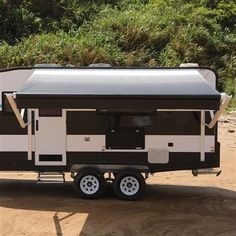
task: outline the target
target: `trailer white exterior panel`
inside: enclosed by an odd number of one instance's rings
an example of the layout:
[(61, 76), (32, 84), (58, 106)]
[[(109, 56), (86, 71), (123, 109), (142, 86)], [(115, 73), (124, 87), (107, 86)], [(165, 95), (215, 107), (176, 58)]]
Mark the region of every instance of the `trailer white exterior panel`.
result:
[(27, 135), (0, 135), (0, 152), (26, 152), (28, 149), (28, 139)]
[[(187, 135), (145, 135), (145, 149), (139, 150), (132, 150), (130, 151), (145, 152), (152, 148), (157, 148), (161, 149), (166, 148), (171, 152), (201, 152), (201, 136)], [(98, 152), (105, 151), (120, 152), (124, 151), (126, 152), (130, 150), (125, 150), (105, 149), (105, 144), (106, 135), (84, 135), (67, 135), (67, 151), (70, 152), (77, 151), (84, 152), (82, 151)], [(214, 152), (215, 148), (215, 136), (205, 136), (205, 152)], [(168, 147), (168, 143), (173, 143), (173, 147)]]

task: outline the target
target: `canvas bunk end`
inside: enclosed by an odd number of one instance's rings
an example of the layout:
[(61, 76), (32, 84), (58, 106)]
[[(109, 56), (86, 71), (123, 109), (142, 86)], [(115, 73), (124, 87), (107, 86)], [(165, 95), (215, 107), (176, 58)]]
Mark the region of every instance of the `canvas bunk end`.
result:
[(24, 112), (26, 110), (22, 109), (20, 113), (19, 108), (18, 110), (17, 105), (15, 101), (15, 93), (9, 93), (7, 94), (6, 95), (6, 96), (11, 107), (17, 119), (19, 124), (22, 127), (20, 128), (25, 128), (27, 125), (28, 124), (24, 122), (23, 118)]

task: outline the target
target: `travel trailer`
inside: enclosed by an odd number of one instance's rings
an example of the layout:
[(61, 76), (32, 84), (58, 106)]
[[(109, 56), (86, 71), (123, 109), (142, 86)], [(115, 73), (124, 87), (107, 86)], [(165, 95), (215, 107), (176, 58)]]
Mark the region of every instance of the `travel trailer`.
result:
[(229, 102), (230, 97), (217, 91), (217, 76), (211, 69), (199, 67), (160, 68), (125, 68), (103, 67), (70, 68), (58, 67), (40, 67), (33, 67), (4, 69), (0, 70), (0, 170), (9, 171), (33, 171), (38, 172), (38, 183), (64, 181), (64, 173), (69, 171), (74, 179), (74, 188), (80, 197), (89, 199), (96, 198), (102, 195), (105, 189), (106, 181), (112, 181), (115, 193), (120, 199), (133, 200), (138, 199), (144, 191), (145, 179), (151, 173), (167, 171), (192, 170), (194, 175), (202, 172), (211, 173), (216, 173), (214, 169), (210, 172), (209, 168), (216, 168), (220, 166), (220, 144), (217, 138), (217, 120)]

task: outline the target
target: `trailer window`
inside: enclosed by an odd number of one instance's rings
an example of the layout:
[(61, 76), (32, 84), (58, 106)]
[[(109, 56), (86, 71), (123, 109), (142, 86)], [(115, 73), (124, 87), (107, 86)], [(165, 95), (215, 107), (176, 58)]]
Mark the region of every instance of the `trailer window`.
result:
[(45, 162), (50, 161), (48, 162), (53, 161), (62, 161), (62, 155), (39, 155), (39, 161), (47, 161)]
[(67, 134), (99, 134), (97, 133), (102, 132), (99, 126), (98, 124), (97, 126), (97, 119), (96, 112), (92, 111), (67, 111)]
[(196, 111), (160, 111), (156, 113), (155, 121), (153, 127), (147, 127), (146, 132), (147, 134), (152, 135), (199, 135), (200, 133), (200, 112)]
[(123, 115), (125, 116), (121, 116), (120, 119), (119, 126), (122, 127), (140, 127), (144, 128), (147, 127), (151, 127), (153, 124), (153, 116), (147, 115)]
[(108, 116), (103, 116), (102, 123), (103, 123), (102, 125), (105, 129), (116, 128), (145, 128), (150, 127), (152, 126), (154, 121), (153, 120), (154, 117), (150, 116), (134, 115), (110, 115)]
[(62, 115), (62, 109), (52, 108), (48, 109), (50, 108), (42, 108), (44, 109), (39, 109), (39, 116), (42, 117), (61, 117)]
[(126, 112), (128, 111), (122, 111), (124, 112), (118, 111), (120, 112), (100, 112), (98, 113), (100, 122), (100, 126), (106, 128), (104, 129), (123, 128), (141, 128), (152, 127), (155, 121), (155, 116), (156, 112), (151, 111), (147, 112), (137, 112), (133, 111)]

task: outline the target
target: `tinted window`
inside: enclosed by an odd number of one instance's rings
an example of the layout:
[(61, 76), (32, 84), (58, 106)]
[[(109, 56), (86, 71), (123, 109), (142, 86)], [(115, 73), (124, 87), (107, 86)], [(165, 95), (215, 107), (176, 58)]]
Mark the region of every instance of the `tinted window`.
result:
[(42, 108), (44, 109), (39, 109), (39, 116), (42, 117), (46, 116), (47, 117), (61, 117), (62, 115), (62, 109), (58, 109), (52, 108), (48, 109), (50, 108)]
[(106, 128), (104, 129), (121, 128), (144, 128), (153, 126), (155, 121), (155, 113), (153, 112), (147, 112), (143, 113), (139, 112), (119, 112), (121, 113), (115, 112), (101, 112), (103, 113), (98, 113), (99, 120), (100, 122), (99, 126)]
[[(200, 135), (200, 112), (191, 112), (167, 111), (140, 113), (134, 113), (126, 112), (122, 113), (112, 112), (78, 112), (75, 111), (71, 112), (67, 112), (67, 134), (105, 134), (107, 130), (113, 129), (128, 128), (142, 128), (145, 130), (145, 134), (150, 135)], [(215, 129), (208, 129), (206, 126), (206, 134), (214, 134)], [(206, 112), (206, 120), (209, 124), (209, 112)]]
[(99, 125), (98, 125), (96, 112), (84, 111), (86, 112), (74, 111), (68, 111), (67, 114), (67, 134), (94, 134), (99, 133)]
[[(25, 128), (21, 128), (18, 121), (17, 120), (14, 114), (15, 113), (8, 113), (4, 114), (4, 112), (0, 112), (0, 134), (9, 134), (7, 135), (14, 134), (27, 134), (27, 127)], [(27, 114), (25, 111), (24, 118), (25, 122), (27, 122)]]

